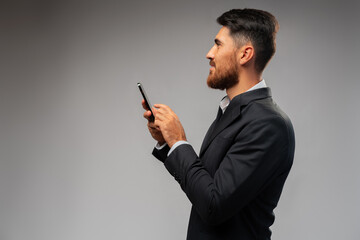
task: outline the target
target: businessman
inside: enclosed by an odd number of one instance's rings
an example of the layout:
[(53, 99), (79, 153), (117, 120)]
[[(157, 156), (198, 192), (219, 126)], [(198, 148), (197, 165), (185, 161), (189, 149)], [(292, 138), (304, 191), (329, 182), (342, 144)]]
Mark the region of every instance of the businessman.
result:
[[(153, 109), (155, 117), (155, 122), (148, 121), (148, 128), (152, 136), (158, 142), (152, 154), (164, 163), (165, 167), (178, 182), (192, 204), (187, 236), (188, 240), (210, 239), (267, 240), (271, 238), (270, 227), (275, 219), (273, 211), (279, 200), (285, 182), (293, 162), (295, 143), (293, 127), (288, 117), (274, 101), (262, 75), (263, 70), (274, 54), (276, 49), (275, 36), (278, 29), (278, 23), (274, 16), (265, 11), (253, 9), (233, 9), (221, 15), (217, 20), (222, 27), (215, 38), (215, 43), (206, 56), (211, 66), (207, 80), (207, 85), (215, 89), (226, 90), (226, 95), (221, 101), (217, 116), (207, 132), (198, 155), (187, 141), (185, 132), (177, 116), (167, 105), (155, 104)], [(151, 115), (143, 101), (144, 117), (149, 120)]]

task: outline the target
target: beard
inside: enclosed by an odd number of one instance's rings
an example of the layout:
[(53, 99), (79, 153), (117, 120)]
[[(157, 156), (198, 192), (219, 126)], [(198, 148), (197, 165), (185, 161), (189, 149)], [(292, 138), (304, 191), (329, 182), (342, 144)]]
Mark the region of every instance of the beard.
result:
[(236, 85), (239, 81), (238, 76), (239, 78), (238, 67), (236, 63), (236, 58), (235, 54), (231, 57), (230, 57), (229, 61), (223, 62), (223, 67), (218, 68), (216, 67), (214, 71), (209, 73), (209, 75), (207, 79), (207, 84), (210, 88), (224, 90), (224, 89), (228, 89)]

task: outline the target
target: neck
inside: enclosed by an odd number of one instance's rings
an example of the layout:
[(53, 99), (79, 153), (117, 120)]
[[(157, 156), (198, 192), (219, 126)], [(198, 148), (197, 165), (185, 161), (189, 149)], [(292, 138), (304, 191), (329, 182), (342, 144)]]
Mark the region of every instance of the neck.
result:
[(247, 91), (249, 89), (261, 81), (262, 77), (261, 78), (261, 74), (246, 72), (244, 72), (240, 75), (239, 73), (239, 79), (238, 83), (234, 86), (225, 90), (230, 100), (236, 96)]

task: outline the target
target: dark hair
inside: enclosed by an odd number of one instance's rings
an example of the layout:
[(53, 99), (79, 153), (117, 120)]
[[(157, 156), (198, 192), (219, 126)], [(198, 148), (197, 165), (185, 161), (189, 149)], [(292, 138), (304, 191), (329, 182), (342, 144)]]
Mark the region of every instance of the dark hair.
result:
[(232, 36), (238, 47), (240, 47), (248, 41), (251, 42), (255, 50), (255, 69), (260, 73), (263, 71), (266, 65), (274, 54), (276, 49), (275, 37), (279, 27), (277, 20), (273, 15), (265, 11), (253, 9), (232, 9), (218, 17), (217, 22), (221, 25), (229, 28), (231, 36)]

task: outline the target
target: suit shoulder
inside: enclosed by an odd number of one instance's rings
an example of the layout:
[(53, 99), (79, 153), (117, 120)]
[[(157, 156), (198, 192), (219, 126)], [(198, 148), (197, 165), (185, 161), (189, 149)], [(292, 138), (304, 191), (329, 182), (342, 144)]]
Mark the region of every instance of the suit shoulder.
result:
[(285, 133), (291, 136), (289, 137), (293, 139), (294, 131), (293, 126), (290, 119), (286, 113), (278, 106), (274, 100), (270, 97), (268, 98), (257, 100), (250, 103), (242, 110), (242, 115), (247, 119), (248, 123), (255, 122), (262, 122), (269, 127), (276, 125), (280, 131), (282, 129), (287, 132)]
[(291, 122), (290, 118), (287, 115), (277, 104), (272, 98), (264, 98), (266, 99), (262, 99), (251, 102), (244, 110), (246, 110), (246, 114), (248, 114), (253, 115), (257, 117), (257, 119), (275, 118), (279, 117), (285, 121), (286, 123)]

